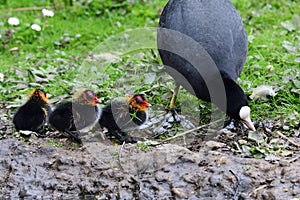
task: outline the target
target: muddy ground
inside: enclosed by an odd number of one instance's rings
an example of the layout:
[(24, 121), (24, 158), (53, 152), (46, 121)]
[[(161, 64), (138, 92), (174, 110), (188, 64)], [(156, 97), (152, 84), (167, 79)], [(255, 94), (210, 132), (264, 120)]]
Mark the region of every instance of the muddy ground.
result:
[(179, 142), (167, 142), (141, 150), (136, 144), (115, 145), (109, 139), (87, 140), (81, 146), (73, 143), (68, 138), (37, 138), (33, 135), (29, 138), (25, 139), (14, 133), (8, 111), (2, 108), (0, 124), (1, 135), (0, 146), (0, 199), (7, 199), (136, 199), (232, 199), (236, 200), (243, 199), (300, 199), (300, 152), (296, 150), (287, 156), (271, 161), (265, 159), (248, 158), (239, 154), (234, 154), (228, 144), (220, 139), (208, 140), (197, 138), (185, 145)]

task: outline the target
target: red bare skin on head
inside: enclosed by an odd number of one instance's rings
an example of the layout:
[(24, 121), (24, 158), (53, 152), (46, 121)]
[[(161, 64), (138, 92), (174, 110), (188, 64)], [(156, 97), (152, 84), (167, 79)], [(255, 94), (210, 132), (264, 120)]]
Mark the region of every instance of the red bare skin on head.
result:
[(149, 104), (145, 98), (141, 95), (134, 95), (129, 98), (129, 103), (131, 108), (136, 109), (141, 111), (145, 111), (152, 105), (150, 104)]
[(84, 91), (80, 91), (76, 96), (75, 94), (75, 101), (81, 104), (92, 105), (92, 106), (96, 106), (96, 104), (100, 103), (100, 101), (97, 96), (93, 91), (89, 90), (82, 90)]

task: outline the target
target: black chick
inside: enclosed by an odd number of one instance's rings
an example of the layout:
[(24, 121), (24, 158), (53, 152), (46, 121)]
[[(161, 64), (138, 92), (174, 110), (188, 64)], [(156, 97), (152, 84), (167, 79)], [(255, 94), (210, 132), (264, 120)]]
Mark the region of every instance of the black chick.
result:
[(97, 122), (101, 114), (101, 110), (99, 109), (97, 105), (100, 101), (94, 92), (90, 90), (82, 90), (74, 95), (74, 100), (72, 101), (62, 103), (56, 107), (54, 111), (50, 114), (49, 118), (49, 122), (51, 126), (55, 128), (56, 130), (68, 133), (76, 142), (81, 143), (81, 139), (77, 135), (73, 133), (75, 131), (86, 132), (90, 130)]
[(117, 139), (121, 144), (124, 142), (133, 143), (137, 142), (135, 139), (129, 136), (126, 136), (125, 132), (137, 129), (145, 122), (146, 122), (148, 118), (147, 109), (151, 106), (142, 94), (135, 94), (135, 95), (119, 99), (114, 100), (105, 106), (102, 110), (102, 114), (99, 120), (100, 127), (106, 127), (109, 133)]
[(32, 131), (36, 132), (38, 137), (45, 137), (48, 136), (40, 133), (42, 130), (45, 123), (46, 123), (48, 114), (50, 111), (49, 101), (44, 91), (39, 89), (35, 89), (29, 94), (29, 98), (27, 102), (19, 108), (13, 117), (13, 123), (17, 131), (24, 130)]
[[(250, 110), (246, 95), (236, 81), (242, 70), (246, 59), (248, 50), (247, 41), (247, 36), (241, 19), (237, 11), (229, 0), (169, 0), (160, 17), (157, 43), (160, 55), (167, 71), (173, 76), (178, 85), (182, 85), (186, 89), (199, 98), (206, 101), (212, 102), (225, 112), (232, 118), (241, 120), (252, 130), (256, 130), (250, 118)], [(171, 107), (174, 107), (175, 93)]]

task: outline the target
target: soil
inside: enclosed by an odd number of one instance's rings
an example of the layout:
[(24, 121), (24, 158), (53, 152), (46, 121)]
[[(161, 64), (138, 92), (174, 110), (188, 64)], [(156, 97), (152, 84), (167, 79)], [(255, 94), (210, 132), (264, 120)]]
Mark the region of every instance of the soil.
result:
[(299, 147), (291, 154), (269, 161), (263, 158), (246, 157), (233, 152), (228, 141), (219, 138), (212, 140), (194, 137), (192, 142), (185, 143), (178, 140), (174, 142), (166, 142), (143, 149), (138, 144), (131, 144), (115, 145), (111, 140), (98, 138), (91, 140), (86, 140), (82, 145), (78, 145), (66, 138), (37, 138), (33, 135), (29, 138), (22, 138), (14, 132), (8, 111), (2, 107), (0, 125), (1, 132), (0, 149), (0, 199), (7, 199), (129, 199), (192, 199), (232, 199), (236, 200), (247, 199), (300, 199), (300, 156)]

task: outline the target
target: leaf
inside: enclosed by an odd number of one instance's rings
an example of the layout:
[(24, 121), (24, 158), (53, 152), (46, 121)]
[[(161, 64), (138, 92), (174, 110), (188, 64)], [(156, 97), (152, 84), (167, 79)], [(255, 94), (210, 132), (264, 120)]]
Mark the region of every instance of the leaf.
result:
[(42, 89), (43, 86), (41, 84), (32, 82), (33, 83), (29, 83), (29, 86), (36, 87), (41, 87)]
[(10, 48), (9, 51), (18, 51), (20, 49), (17, 47), (12, 47), (14, 48)]
[(298, 80), (293, 80), (293, 82), (296, 88), (300, 88), (300, 81)]
[(23, 83), (20, 83), (16, 85), (15, 88), (15, 89), (19, 90), (28, 88), (28, 85)]
[(296, 89), (295, 88), (291, 89), (291, 91), (292, 92), (296, 94), (300, 94), (300, 89)]
[(294, 111), (290, 113), (287, 118), (287, 123), (288, 121), (289, 125), (296, 127), (298, 126), (300, 122), (299, 123), (300, 118), (299, 113), (296, 111)]
[(276, 156), (272, 154), (270, 154), (266, 156), (265, 159), (266, 161), (273, 162), (280, 160), (280, 157)]
[(286, 157), (289, 156), (293, 155), (294, 152), (292, 151), (287, 150), (283, 150), (280, 154), (280, 156)]
[(264, 142), (264, 139), (262, 135), (256, 132), (249, 132), (248, 137), (248, 139), (254, 140), (255, 141), (259, 144)]
[(290, 42), (284, 40), (282, 43), (282, 46), (290, 53), (295, 54), (297, 52), (297, 48)]
[(258, 99), (266, 99), (268, 95), (269, 96), (276, 96), (276, 92), (274, 90), (271, 86), (263, 85), (261, 85), (254, 89), (253, 90), (252, 94), (251, 94), (250, 98), (255, 100)]
[(141, 143), (146, 146), (155, 146), (161, 144), (159, 142), (151, 140), (145, 140), (147, 141), (139, 142), (140, 143)]
[(284, 21), (286, 22), (281, 22), (281, 25), (290, 32), (294, 31), (296, 29), (294, 25), (294, 24), (289, 21)]
[(242, 145), (242, 151), (245, 155), (250, 156), (251, 154), (251, 147), (250, 147), (246, 145)]
[(149, 73), (144, 74), (145, 80), (144, 79), (145, 84), (149, 84), (148, 85), (152, 84), (155, 80), (157, 75), (156, 74), (156, 73), (151, 72)]

